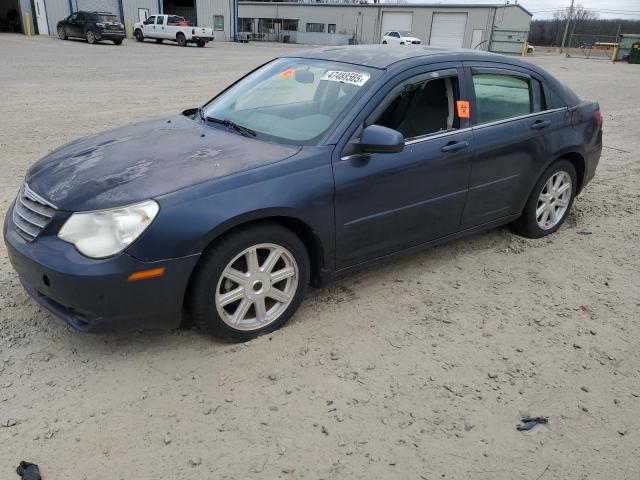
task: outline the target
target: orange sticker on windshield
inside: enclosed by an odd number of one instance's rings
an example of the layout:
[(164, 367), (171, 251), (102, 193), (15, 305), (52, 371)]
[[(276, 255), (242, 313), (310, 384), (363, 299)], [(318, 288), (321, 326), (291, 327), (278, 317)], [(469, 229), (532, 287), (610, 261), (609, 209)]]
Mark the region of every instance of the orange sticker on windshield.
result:
[(456, 103), (457, 109), (457, 113), (459, 118), (463, 118), (467, 119), (470, 118), (470, 108), (469, 101), (463, 100), (458, 100)]
[(295, 74), (295, 70), (294, 68), (290, 68), (286, 70), (285, 70), (278, 75), (279, 78), (284, 79), (288, 78)]

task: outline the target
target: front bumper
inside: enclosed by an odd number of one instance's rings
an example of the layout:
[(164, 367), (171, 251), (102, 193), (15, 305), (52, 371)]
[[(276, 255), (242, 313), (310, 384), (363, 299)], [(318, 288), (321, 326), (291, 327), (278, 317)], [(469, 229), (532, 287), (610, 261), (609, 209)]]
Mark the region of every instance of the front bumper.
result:
[[(10, 260), (27, 292), (46, 309), (78, 330), (88, 332), (100, 332), (139, 329), (175, 328), (180, 324), (184, 297), (190, 275), (200, 255), (153, 262), (144, 262), (124, 253), (107, 259), (95, 260), (82, 256), (73, 245), (64, 242), (45, 230), (38, 238), (28, 243), (16, 232), (12, 218), (12, 205), (5, 219), (4, 238)], [(128, 281), (130, 273), (165, 266), (164, 275), (144, 280)]]

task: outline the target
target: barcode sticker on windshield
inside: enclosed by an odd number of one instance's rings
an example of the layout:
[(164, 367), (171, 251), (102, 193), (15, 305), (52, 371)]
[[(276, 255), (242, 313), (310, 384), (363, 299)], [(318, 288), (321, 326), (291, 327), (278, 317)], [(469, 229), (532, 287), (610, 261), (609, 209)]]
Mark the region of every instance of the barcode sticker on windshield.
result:
[(321, 80), (333, 81), (338, 82), (346, 83), (355, 85), (360, 86), (364, 85), (371, 76), (367, 73), (352, 72), (342, 71), (327, 71), (321, 78)]

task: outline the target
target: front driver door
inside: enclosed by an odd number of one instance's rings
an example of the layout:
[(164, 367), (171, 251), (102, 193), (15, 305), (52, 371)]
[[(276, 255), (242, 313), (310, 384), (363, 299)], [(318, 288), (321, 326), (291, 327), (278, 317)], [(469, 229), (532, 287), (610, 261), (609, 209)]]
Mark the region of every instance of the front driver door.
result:
[[(386, 87), (369, 102), (371, 107), (356, 120), (356, 130), (349, 144), (344, 148), (339, 147), (334, 162), (336, 241), (336, 268), (342, 269), (451, 234), (458, 230), (467, 192), (470, 163), (474, 148), (467, 118), (460, 118), (455, 107), (457, 99), (468, 99), (465, 84), (459, 80), (461, 71), (455, 68), (431, 71), (426, 69), (409, 74), (405, 73), (402, 80)], [(359, 154), (356, 149), (360, 130), (370, 124), (376, 124), (399, 130), (405, 137), (405, 150), (394, 154)]]

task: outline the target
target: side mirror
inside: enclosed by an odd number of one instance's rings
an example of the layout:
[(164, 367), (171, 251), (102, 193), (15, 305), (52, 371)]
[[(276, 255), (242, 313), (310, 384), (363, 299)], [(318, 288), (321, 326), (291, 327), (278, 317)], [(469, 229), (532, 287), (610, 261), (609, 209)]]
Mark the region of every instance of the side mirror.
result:
[(404, 136), (398, 131), (385, 127), (377, 125), (370, 125), (364, 129), (361, 135), (360, 148), (363, 153), (398, 153), (404, 151), (405, 141)]

